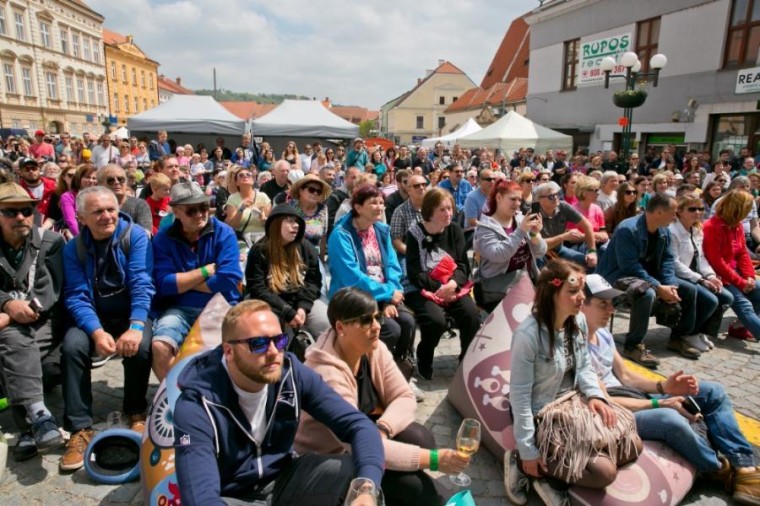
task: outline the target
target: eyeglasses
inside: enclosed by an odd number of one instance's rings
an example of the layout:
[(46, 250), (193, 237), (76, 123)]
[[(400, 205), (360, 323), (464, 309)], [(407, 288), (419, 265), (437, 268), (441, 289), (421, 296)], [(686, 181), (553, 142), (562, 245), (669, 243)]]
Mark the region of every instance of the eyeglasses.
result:
[(19, 213), (25, 218), (31, 217), (34, 212), (34, 208), (30, 206), (29, 207), (17, 208), (6, 208), (0, 209), (0, 213), (3, 217), (10, 218), (16, 218)]
[(586, 189), (587, 192), (593, 192), (598, 195), (600, 191), (600, 189)]
[(486, 182), (491, 182), (495, 179), (492, 177), (481, 177), (480, 180)]
[(27, 165), (22, 168), (22, 170), (30, 172), (35, 171), (39, 171), (40, 169), (38, 166), (34, 165)]
[(411, 185), (412, 188), (415, 189), (421, 189), (426, 187), (427, 186), (426, 183), (422, 182), (420, 183), (416, 183)]
[(305, 186), (303, 189), (309, 192), (314, 195), (317, 195), (321, 193), (322, 189), (318, 187), (312, 186)]
[(698, 212), (704, 212), (706, 208), (702, 207), (689, 207), (688, 206), (687, 211), (691, 213)]
[(724, 183), (728, 180), (724, 179), (716, 179), (716, 182), (723, 183)]
[(552, 201), (556, 200), (559, 198), (559, 194), (557, 193), (553, 193), (555, 194), (551, 194), (539, 197), (540, 198), (545, 198)]
[(65, 177), (73, 178), (75, 174), (76, 173), (65, 173), (64, 176)]
[(201, 204), (201, 205), (185, 208), (184, 212), (187, 216), (192, 218), (198, 214), (204, 214), (209, 212), (209, 204)]
[(237, 174), (238, 179), (239, 178), (247, 178), (252, 177), (252, 173), (248, 172), (241, 172)]
[(111, 186), (118, 182), (119, 184), (123, 184), (126, 183), (126, 177), (124, 176), (120, 176), (116, 177), (108, 177), (106, 180), (106, 185)]
[(168, 164), (163, 167), (167, 168), (179, 168), (179, 164)]
[(536, 180), (531, 178), (532, 179), (526, 179), (521, 182), (523, 183), (532, 183)]
[(625, 190), (625, 195), (638, 195), (638, 191), (634, 190)]
[(462, 170), (454, 170), (453, 173), (458, 173), (460, 174), (465, 172)]
[(353, 318), (342, 321), (347, 324), (350, 323), (358, 323), (362, 327), (370, 327), (375, 320), (381, 327), (385, 321), (385, 315), (381, 312), (370, 314), (366, 314)]
[(260, 336), (231, 340), (227, 342), (231, 344), (242, 343), (247, 343), (251, 353), (260, 354), (264, 354), (269, 350), (270, 342), (274, 344), (277, 351), (283, 351), (287, 346), (289, 339), (288, 334), (284, 333), (270, 337), (264, 336)]

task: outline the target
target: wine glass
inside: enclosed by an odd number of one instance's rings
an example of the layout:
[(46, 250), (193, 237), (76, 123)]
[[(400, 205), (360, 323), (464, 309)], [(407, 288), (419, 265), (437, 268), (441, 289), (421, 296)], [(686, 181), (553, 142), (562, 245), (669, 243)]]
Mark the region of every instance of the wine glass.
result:
[[(479, 447), (481, 436), (481, 423), (475, 419), (465, 418), (462, 422), (457, 434), (456, 442), (457, 452), (463, 456), (469, 457), (476, 453)], [(471, 478), (466, 474), (461, 472), (456, 475), (450, 475), (451, 481), (456, 485), (462, 487), (468, 487), (471, 483)]]
[[(352, 480), (349, 486), (348, 492), (343, 506), (353, 506), (357, 504), (365, 505), (370, 504), (377, 506), (384, 506), (384, 501), (382, 491), (376, 487), (373, 481), (367, 478), (358, 477)], [(367, 502), (362, 499), (369, 499)]]

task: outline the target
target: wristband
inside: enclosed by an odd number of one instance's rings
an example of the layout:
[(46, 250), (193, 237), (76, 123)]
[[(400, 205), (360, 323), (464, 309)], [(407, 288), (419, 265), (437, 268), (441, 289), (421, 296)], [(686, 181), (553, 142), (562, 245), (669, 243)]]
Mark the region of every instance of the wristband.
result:
[(199, 268), (202, 275), (204, 280), (205, 280), (209, 279), (210, 275), (205, 265)]
[(432, 471), (438, 471), (439, 466), (438, 455), (438, 451), (437, 449), (434, 449), (430, 450), (430, 462), (429, 469)]
[(136, 330), (140, 332), (143, 332), (145, 327), (144, 324), (140, 323), (131, 323), (129, 327), (129, 330)]
[(596, 254), (597, 252), (597, 250), (595, 249), (588, 249), (587, 252), (587, 254), (591, 254), (592, 253)]
[(529, 235), (531, 238), (535, 238), (538, 234), (539, 233), (533, 232), (529, 232)]
[(662, 381), (658, 381), (656, 384), (656, 388), (658, 393), (662, 395), (665, 395), (665, 393)]
[(652, 408), (657, 409), (655, 408), (659, 408), (659, 403), (658, 399), (654, 398), (651, 399)]

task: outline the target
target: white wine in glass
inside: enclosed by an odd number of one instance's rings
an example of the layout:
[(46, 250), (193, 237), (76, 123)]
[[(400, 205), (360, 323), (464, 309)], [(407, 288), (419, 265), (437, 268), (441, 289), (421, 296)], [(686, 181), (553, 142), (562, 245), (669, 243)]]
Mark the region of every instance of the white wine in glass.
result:
[[(481, 436), (481, 425), (479, 421), (473, 419), (465, 418), (462, 422), (457, 434), (456, 443), (457, 451), (461, 456), (469, 457), (476, 453), (479, 447)], [(471, 483), (471, 478), (466, 474), (461, 472), (456, 475), (450, 475), (450, 478), (453, 483), (461, 487), (468, 487)]]

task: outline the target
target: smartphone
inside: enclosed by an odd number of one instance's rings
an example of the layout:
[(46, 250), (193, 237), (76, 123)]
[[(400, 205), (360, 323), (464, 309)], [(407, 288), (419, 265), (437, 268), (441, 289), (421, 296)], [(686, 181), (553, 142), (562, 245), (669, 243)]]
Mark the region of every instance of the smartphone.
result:
[(532, 202), (531, 207), (530, 213), (532, 214), (536, 214), (540, 213), (541, 209), (540, 204), (539, 202)]
[(29, 306), (35, 313), (39, 313), (43, 309), (42, 308), (41, 304), (37, 298), (34, 298), (29, 301)]
[(701, 409), (694, 399), (690, 396), (686, 396), (684, 402), (683, 400), (682, 406), (686, 411), (692, 415), (696, 415), (701, 413)]

